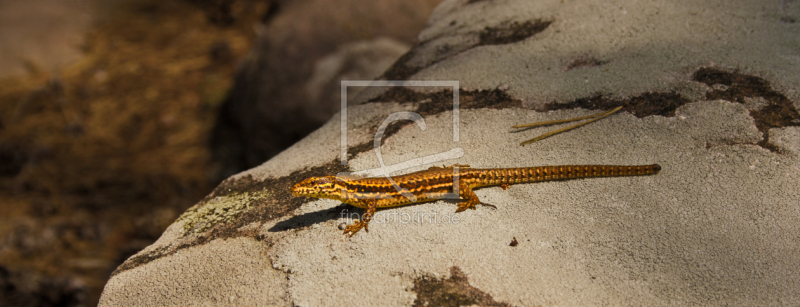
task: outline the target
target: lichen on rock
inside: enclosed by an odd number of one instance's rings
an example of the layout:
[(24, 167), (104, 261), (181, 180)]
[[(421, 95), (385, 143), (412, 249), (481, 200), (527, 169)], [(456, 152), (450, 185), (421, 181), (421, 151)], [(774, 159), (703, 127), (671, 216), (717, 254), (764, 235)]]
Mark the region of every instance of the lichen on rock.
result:
[(177, 221), (183, 225), (183, 235), (203, 232), (220, 223), (227, 223), (236, 219), (244, 211), (250, 209), (250, 204), (254, 201), (272, 196), (267, 191), (257, 191), (255, 192), (247, 192), (223, 196), (218, 196), (196, 205), (190, 208), (179, 217)]

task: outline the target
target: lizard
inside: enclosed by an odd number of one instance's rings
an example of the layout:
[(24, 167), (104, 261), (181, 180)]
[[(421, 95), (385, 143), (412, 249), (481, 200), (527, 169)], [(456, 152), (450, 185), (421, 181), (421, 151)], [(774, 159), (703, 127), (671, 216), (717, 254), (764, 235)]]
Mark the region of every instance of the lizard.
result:
[(378, 208), (388, 208), (438, 200), (457, 191), (460, 201), (455, 212), (461, 212), (467, 209), (475, 209), (476, 205), (494, 206), (480, 201), (473, 189), (492, 186), (499, 186), (504, 189), (514, 184), (595, 177), (630, 176), (656, 174), (662, 169), (659, 164), (643, 165), (568, 165), (510, 168), (490, 168), (484, 169), (455, 164), (449, 167), (432, 167), (426, 170), (390, 177), (374, 177), (370, 178), (362, 177), (328, 176), (308, 178), (290, 187), (292, 194), (296, 196), (333, 199), (366, 210), (361, 218), (344, 229), (344, 234), (351, 236), (363, 228), (368, 232), (368, 224)]

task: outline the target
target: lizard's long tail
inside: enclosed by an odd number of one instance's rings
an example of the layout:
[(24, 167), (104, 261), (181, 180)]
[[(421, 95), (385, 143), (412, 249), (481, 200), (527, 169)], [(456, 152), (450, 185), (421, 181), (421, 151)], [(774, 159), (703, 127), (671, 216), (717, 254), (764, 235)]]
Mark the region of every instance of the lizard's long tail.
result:
[(655, 174), (661, 170), (661, 166), (657, 164), (650, 165), (571, 165), (549, 166), (518, 168), (492, 169), (480, 170), (476, 177), (483, 178), (481, 186), (489, 186), (509, 184), (528, 183), (556, 180), (562, 180), (595, 177), (632, 176)]

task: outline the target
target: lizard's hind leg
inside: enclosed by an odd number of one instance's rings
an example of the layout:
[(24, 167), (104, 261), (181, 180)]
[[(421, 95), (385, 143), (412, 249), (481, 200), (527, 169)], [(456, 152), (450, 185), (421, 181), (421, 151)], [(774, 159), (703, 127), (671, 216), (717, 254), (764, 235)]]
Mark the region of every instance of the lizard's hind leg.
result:
[(476, 210), (475, 206), (479, 204), (496, 208), (496, 206), (486, 203), (482, 203), (475, 193), (473, 192), (471, 188), (461, 185), (459, 188), (459, 196), (465, 200), (458, 203), (457, 212), (461, 212), (467, 209), (471, 209)]

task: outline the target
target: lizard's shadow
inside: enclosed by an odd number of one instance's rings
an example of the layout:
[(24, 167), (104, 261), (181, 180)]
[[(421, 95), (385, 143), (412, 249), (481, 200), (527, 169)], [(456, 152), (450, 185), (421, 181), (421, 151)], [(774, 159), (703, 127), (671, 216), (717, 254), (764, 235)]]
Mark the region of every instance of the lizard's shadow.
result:
[(343, 211), (345, 215), (353, 213), (358, 213), (358, 217), (362, 214), (360, 209), (343, 203), (335, 207), (329, 209), (312, 212), (294, 216), (284, 221), (279, 222), (267, 230), (270, 232), (278, 232), (295, 229), (299, 229), (343, 217), (342, 213)]
[[(323, 223), (330, 220), (335, 220), (341, 218), (349, 218), (350, 223), (351, 221), (359, 219), (363, 214), (365, 209), (358, 208), (347, 204), (342, 203), (339, 205), (329, 209), (306, 213), (292, 217), (284, 221), (279, 222), (267, 230), (270, 232), (280, 232), (294, 229), (298, 229), (311, 226), (315, 224)], [(455, 200), (446, 199), (442, 201), (456, 205), (462, 200)], [(385, 208), (383, 209), (378, 209), (378, 211), (387, 210), (393, 208)], [(418, 204), (409, 204), (407, 206), (420, 205)], [(496, 207), (489, 204), (483, 204), (489, 206)], [(429, 201), (434, 202), (435, 200)]]

